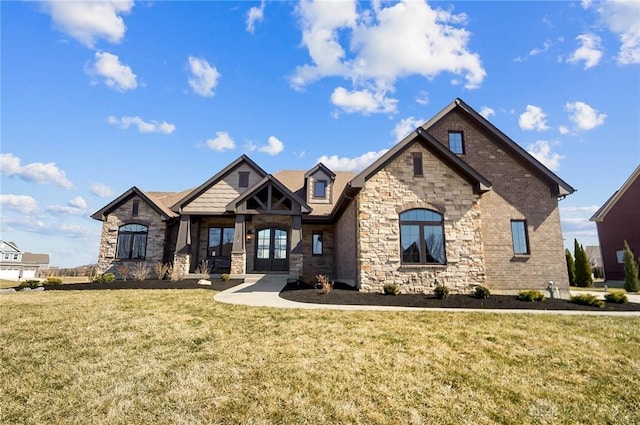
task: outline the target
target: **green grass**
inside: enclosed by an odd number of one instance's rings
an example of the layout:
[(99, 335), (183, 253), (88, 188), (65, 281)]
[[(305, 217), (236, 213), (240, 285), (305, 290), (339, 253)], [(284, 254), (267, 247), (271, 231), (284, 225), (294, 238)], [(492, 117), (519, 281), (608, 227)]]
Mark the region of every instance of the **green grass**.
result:
[(428, 423), (449, 424), (567, 424), (640, 423), (640, 348), (640, 318), (634, 317), (493, 314), (489, 313), (361, 312), (284, 310), (226, 305), (214, 302), (211, 290), (123, 290), (20, 293), (0, 296), (0, 423), (41, 424), (194, 424), (217, 423), (348, 424)]

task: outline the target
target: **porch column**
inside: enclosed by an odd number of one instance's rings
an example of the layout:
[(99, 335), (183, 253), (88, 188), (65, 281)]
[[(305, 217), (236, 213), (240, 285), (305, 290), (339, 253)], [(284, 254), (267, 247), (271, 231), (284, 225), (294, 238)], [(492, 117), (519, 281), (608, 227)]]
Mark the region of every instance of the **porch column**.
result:
[(303, 269), (303, 253), (302, 230), (301, 215), (296, 215), (292, 217), (292, 226), (290, 239), (291, 247), (289, 266), (289, 274), (293, 277), (300, 279), (302, 277)]
[(174, 269), (179, 270), (181, 275), (188, 274), (190, 265), (191, 243), (191, 220), (190, 215), (181, 215), (180, 221), (173, 264)]
[(246, 230), (246, 224), (245, 215), (236, 215), (236, 219), (234, 229), (234, 238), (231, 255), (231, 266), (230, 273), (234, 275), (242, 275), (246, 274), (246, 244), (245, 240)]

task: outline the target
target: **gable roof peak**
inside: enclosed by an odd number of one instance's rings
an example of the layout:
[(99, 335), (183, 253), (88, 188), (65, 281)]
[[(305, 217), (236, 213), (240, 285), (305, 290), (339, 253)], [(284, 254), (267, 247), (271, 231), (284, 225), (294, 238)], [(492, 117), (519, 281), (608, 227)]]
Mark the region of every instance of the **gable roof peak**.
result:
[(315, 173), (320, 170), (324, 172), (326, 174), (331, 177), (332, 181), (336, 176), (337, 175), (321, 162), (317, 164), (303, 175), (305, 179), (307, 178)]

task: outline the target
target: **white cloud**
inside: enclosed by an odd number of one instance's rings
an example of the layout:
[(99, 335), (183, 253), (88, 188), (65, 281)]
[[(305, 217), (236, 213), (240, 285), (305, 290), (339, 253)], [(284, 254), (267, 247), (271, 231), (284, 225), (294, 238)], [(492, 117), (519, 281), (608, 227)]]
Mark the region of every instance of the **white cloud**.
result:
[(255, 23), (263, 20), (264, 16), (265, 0), (262, 0), (260, 6), (261, 7), (251, 7), (247, 13), (247, 17), (246, 30), (251, 33), (254, 33), (255, 27)]
[(551, 150), (551, 143), (547, 141), (543, 140), (539, 140), (532, 144), (528, 145), (527, 150), (530, 154), (548, 168), (553, 171), (557, 171), (560, 166), (560, 161), (565, 157), (557, 153), (553, 153)]
[(51, 205), (47, 207), (47, 211), (55, 215), (78, 215), (78, 216), (86, 214), (87, 204), (85, 200), (80, 196), (78, 196), (68, 201), (66, 205)]
[(578, 101), (574, 102), (570, 102), (566, 103), (565, 108), (570, 114), (571, 112), (570, 119), (576, 126), (580, 130), (590, 130), (603, 124), (607, 115), (603, 113), (600, 113), (589, 105), (583, 102)]
[(40, 184), (53, 184), (66, 189), (72, 189), (74, 184), (68, 180), (64, 171), (59, 169), (53, 162), (45, 163), (38, 162), (21, 165), (21, 161), (19, 157), (15, 157), (10, 153), (0, 154), (0, 172), (7, 176), (16, 176), (23, 180)]
[(25, 214), (32, 214), (38, 211), (37, 203), (33, 197), (24, 195), (0, 194), (0, 206), (4, 209), (13, 210)]
[(189, 68), (191, 75), (188, 81), (189, 85), (196, 94), (205, 97), (210, 97), (214, 96), (213, 89), (217, 86), (218, 80), (221, 75), (214, 66), (213, 67), (204, 59), (189, 56), (188, 60), (189, 62)]
[(532, 105), (526, 105), (526, 111), (520, 115), (519, 120), (519, 125), (522, 130), (531, 130), (544, 131), (550, 128), (546, 125), (546, 115), (540, 107)]
[(30, 217), (12, 217), (0, 216), (0, 223), (5, 231), (11, 231), (17, 229), (44, 235), (60, 235), (65, 237), (78, 237), (95, 236), (96, 230), (76, 225), (72, 225), (65, 223), (60, 223), (59, 221), (51, 222), (45, 222), (39, 219), (34, 219)]
[(95, 195), (101, 197), (108, 197), (112, 196), (114, 192), (112, 188), (104, 184), (100, 183), (93, 183), (90, 188), (90, 192)]
[(319, 158), (316, 162), (321, 162), (330, 169), (336, 171), (351, 171), (355, 172), (360, 171), (370, 165), (381, 156), (389, 150), (384, 149), (377, 152), (368, 152), (358, 157), (354, 158), (339, 157), (335, 155), (330, 156), (324, 155)]
[(331, 95), (331, 100), (333, 104), (339, 107), (348, 113), (360, 113), (367, 115), (374, 113), (388, 113), (395, 112), (398, 101), (397, 99), (387, 98), (385, 90), (380, 90), (373, 93), (367, 89), (361, 90), (348, 91), (342, 87), (337, 87)]
[(108, 120), (109, 124), (118, 125), (123, 129), (128, 129), (131, 125), (135, 125), (138, 127), (138, 131), (142, 133), (156, 133), (171, 134), (175, 129), (175, 125), (165, 122), (167, 121), (160, 122), (153, 120), (149, 122), (144, 121), (143, 119), (137, 116), (126, 116), (119, 118), (109, 115)]
[(567, 60), (568, 63), (577, 63), (584, 60), (584, 70), (588, 69), (597, 65), (604, 54), (601, 47), (601, 41), (600, 37), (594, 34), (582, 34), (575, 38), (582, 44)]
[(590, 216), (594, 214), (600, 207), (596, 205), (592, 205), (590, 206), (574, 206), (560, 207), (560, 211), (561, 215), (576, 215), (574, 214), (582, 215), (587, 214)]
[(569, 134), (570, 131), (568, 127), (562, 125), (558, 127), (558, 130), (561, 135), (564, 135)]
[(128, 13), (134, 5), (134, 1), (42, 1), (43, 9), (51, 15), (54, 24), (58, 29), (79, 41), (87, 47), (93, 48), (97, 39), (105, 39), (111, 43), (119, 43), (124, 37), (126, 28), (123, 20), (120, 15)]
[(621, 64), (640, 64), (640, 3), (636, 0), (614, 0), (616, 1), (598, 2), (598, 11), (603, 21), (610, 31), (618, 35), (621, 43), (620, 49), (616, 59)]
[(264, 146), (258, 148), (258, 151), (269, 154), (269, 155), (274, 156), (278, 154), (283, 151), (284, 147), (283, 143), (278, 139), (274, 136), (270, 136), (268, 139), (268, 144)]
[(419, 92), (419, 93), (415, 100), (416, 100), (417, 103), (421, 105), (427, 105), (429, 102), (429, 93), (423, 90)]
[(415, 129), (427, 121), (423, 119), (417, 119), (412, 116), (407, 118), (406, 118), (399, 121), (394, 128), (391, 133), (394, 137), (394, 142), (399, 141), (415, 130)]
[(549, 50), (549, 49), (552, 45), (551, 41), (547, 40), (543, 43), (543, 47), (539, 48), (535, 48), (533, 49), (529, 52), (529, 56), (536, 56)]
[(208, 148), (212, 150), (218, 151), (231, 150), (235, 148), (235, 144), (233, 140), (228, 133), (220, 131), (222, 132), (216, 132), (216, 137), (212, 139), (207, 140), (205, 143)]
[(132, 90), (138, 86), (136, 73), (135, 75), (129, 66), (120, 63), (118, 56), (107, 52), (95, 52), (95, 62), (92, 67), (87, 70), (87, 74), (103, 77), (105, 85), (113, 89), (120, 91)]
[(355, 0), (338, 2), (316, 1), (304, 1), (298, 5), (297, 10), (302, 28), (302, 45), (307, 48), (312, 63), (298, 66), (290, 80), (293, 87), (298, 89), (325, 77), (337, 76), (350, 80), (353, 86), (350, 90), (343, 88), (336, 89), (331, 97), (355, 112), (370, 113), (374, 110), (395, 109), (395, 102), (382, 101), (385, 92), (393, 92), (395, 80), (416, 74), (431, 80), (442, 73), (451, 73), (464, 79), (466, 88), (478, 88), (486, 75), (478, 54), (470, 52), (467, 46), (471, 34), (463, 26), (466, 22), (466, 15), (440, 9), (433, 9), (423, 1), (403, 1), (386, 7), (380, 2), (373, 2), (370, 8), (363, 7), (358, 12)]
[(487, 106), (482, 106), (479, 113), (486, 119), (487, 119), (491, 116), (495, 115), (495, 110)]

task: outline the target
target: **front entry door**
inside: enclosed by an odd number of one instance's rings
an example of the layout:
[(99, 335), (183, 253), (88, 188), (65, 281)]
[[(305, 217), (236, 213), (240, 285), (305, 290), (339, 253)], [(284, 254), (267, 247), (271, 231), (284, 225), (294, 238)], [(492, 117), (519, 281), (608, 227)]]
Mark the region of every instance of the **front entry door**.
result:
[(266, 228), (258, 231), (256, 241), (255, 263), (254, 267), (256, 271), (288, 271), (289, 267), (288, 260), (288, 233), (286, 230), (277, 228)]

